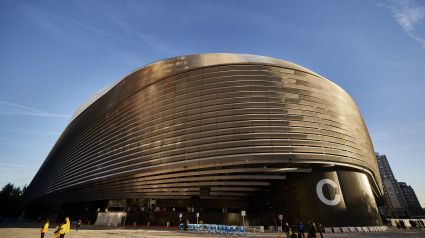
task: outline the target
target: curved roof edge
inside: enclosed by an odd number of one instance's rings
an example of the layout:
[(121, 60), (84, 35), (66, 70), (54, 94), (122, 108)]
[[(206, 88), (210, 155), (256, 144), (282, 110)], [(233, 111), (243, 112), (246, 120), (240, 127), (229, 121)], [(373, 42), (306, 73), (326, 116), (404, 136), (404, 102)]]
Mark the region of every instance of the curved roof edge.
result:
[(291, 62), (275, 58), (263, 56), (248, 54), (220, 53), (209, 53), (207, 54), (200, 54), (181, 56), (160, 60), (142, 67), (136, 70), (124, 77), (109, 84), (95, 93), (82, 104), (78, 108), (72, 116), (68, 124), (68, 125), (86, 109), (118, 84), (131, 75), (136, 74), (143, 76), (147, 76), (148, 72), (153, 79), (148, 81), (154, 81), (186, 71), (194, 70), (194, 69), (218, 65), (241, 64), (261, 64), (272, 65), (299, 70), (323, 78), (323, 77), (312, 71)]

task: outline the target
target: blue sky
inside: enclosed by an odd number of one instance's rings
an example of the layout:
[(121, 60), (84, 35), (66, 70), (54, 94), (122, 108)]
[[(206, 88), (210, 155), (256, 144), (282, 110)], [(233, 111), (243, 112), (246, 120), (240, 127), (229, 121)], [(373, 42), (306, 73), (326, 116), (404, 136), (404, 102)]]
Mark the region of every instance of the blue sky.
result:
[(10, 182), (20, 187), (30, 182), (74, 112), (90, 96), (108, 84), (147, 64), (166, 58), (182, 55), (215, 52), (256, 54), (287, 60), (308, 68), (336, 83), (346, 90), (358, 105), (368, 127), (376, 151), (387, 155), (396, 178), (413, 186), (423, 206), (425, 206), (425, 109), (425, 2), (412, 0), (308, 1), (118, 1), (111, 0), (37, 1), (0, 0), (0, 187)]

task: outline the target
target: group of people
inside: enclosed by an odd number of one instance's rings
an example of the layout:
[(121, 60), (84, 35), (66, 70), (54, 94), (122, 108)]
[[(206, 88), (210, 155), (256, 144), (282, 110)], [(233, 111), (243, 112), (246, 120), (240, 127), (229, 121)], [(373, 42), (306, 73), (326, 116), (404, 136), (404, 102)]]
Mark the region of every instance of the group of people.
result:
[[(323, 238), (323, 227), (320, 222), (316, 222), (316, 223), (311, 220), (306, 223), (306, 227), (304, 226), (302, 222), (300, 222), (295, 228), (295, 225), (290, 225), (287, 223), (284, 224), (283, 229), (286, 233), (287, 234), (287, 238), (305, 238), (305, 233), (307, 233), (307, 237), (310, 238), (316, 238), (316, 232), (320, 233), (321, 238)], [(298, 231), (298, 235), (296, 234), (296, 230)]]
[[(419, 229), (425, 227), (424, 222), (421, 220), (409, 220), (410, 225), (412, 228), (413, 229)], [(394, 222), (399, 230), (401, 228), (403, 229), (407, 229), (405, 222), (402, 220), (395, 220)]]
[(425, 227), (424, 224), (425, 223), (421, 220), (409, 220), (409, 224), (410, 223), (412, 228), (415, 229), (420, 229), (422, 226), (422, 228)]
[[(68, 233), (70, 230), (70, 222), (69, 217), (66, 217), (64, 221), (62, 222), (60, 226), (57, 226), (55, 231), (54, 232), (56, 238), (64, 238), (66, 233)], [(49, 220), (45, 220), (42, 226), (41, 231), (41, 238), (44, 238), (45, 234), (46, 233), (47, 233), (49, 226)], [(79, 220), (76, 225), (76, 231), (78, 231), (81, 226), (81, 220)]]

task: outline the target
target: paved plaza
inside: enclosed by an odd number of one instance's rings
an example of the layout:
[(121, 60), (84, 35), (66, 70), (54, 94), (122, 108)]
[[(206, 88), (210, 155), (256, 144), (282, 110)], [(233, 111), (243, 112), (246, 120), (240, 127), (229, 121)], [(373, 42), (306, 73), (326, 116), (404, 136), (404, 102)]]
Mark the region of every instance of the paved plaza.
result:
[[(74, 228), (64, 237), (69, 238), (138, 238), (144, 237), (148, 238), (187, 237), (215, 238), (218, 237), (241, 237), (236, 235), (216, 234), (206, 232), (190, 231), (182, 231), (177, 228), (153, 227), (148, 228), (144, 227), (107, 227), (105, 226), (83, 225), (77, 233)], [(40, 231), (41, 223), (29, 222), (3, 222), (0, 226), (0, 238), (36, 238), (40, 237)], [(425, 238), (425, 231), (401, 230), (393, 229), (386, 232), (362, 233), (323, 234), (325, 238), (329, 237), (354, 238)], [(262, 238), (287, 237), (280, 233), (264, 233), (258, 234), (248, 233), (245, 237), (264, 237)], [(53, 231), (57, 224), (51, 224), (48, 233), (44, 236), (47, 238), (53, 238), (54, 236)]]

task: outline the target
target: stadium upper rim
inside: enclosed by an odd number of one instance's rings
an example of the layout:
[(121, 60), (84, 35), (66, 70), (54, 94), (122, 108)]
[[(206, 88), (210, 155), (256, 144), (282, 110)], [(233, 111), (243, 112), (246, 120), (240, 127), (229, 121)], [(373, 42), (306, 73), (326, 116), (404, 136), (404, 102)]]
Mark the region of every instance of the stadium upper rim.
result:
[[(204, 54), (197, 54), (174, 57), (161, 60), (155, 62), (142, 67), (136, 70), (122, 78), (111, 83), (98, 91), (85, 101), (75, 112), (68, 123), (69, 126), (80, 114), (96, 101), (125, 79), (133, 74), (134, 74), (144, 71), (152, 71), (157, 73), (152, 75), (155, 77), (154, 81), (187, 71), (211, 66), (226, 65), (239, 64), (266, 65), (277, 66), (290, 69), (294, 69), (323, 78), (325, 78), (308, 69), (294, 63), (287, 61), (275, 58), (264, 56), (249, 54), (225, 53), (208, 53)], [(167, 70), (170, 65), (174, 66), (173, 70)], [(200, 60), (203, 63), (199, 63)], [(176, 71), (176, 66), (178, 67)]]

